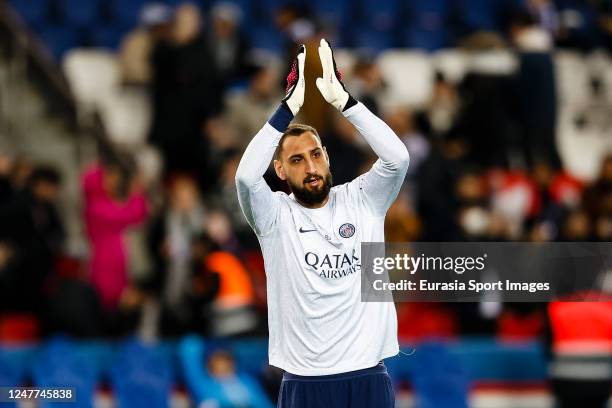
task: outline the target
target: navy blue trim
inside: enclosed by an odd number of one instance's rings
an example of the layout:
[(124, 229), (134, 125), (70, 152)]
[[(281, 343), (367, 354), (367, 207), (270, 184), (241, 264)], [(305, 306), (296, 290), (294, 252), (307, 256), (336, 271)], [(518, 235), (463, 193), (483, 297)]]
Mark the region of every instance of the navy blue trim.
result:
[(373, 367), (349, 372), (336, 374), (319, 376), (304, 376), (292, 374), (286, 371), (283, 376), (283, 381), (329, 381), (344, 380), (367, 375), (382, 374), (387, 374), (387, 369), (383, 362), (381, 362)]
[[(343, 112), (349, 109), (354, 106), (358, 103), (358, 101), (354, 99), (350, 93), (349, 92), (349, 97), (345, 106), (342, 111)], [(344, 85), (343, 86), (344, 88)]]
[(294, 116), (291, 111), (286, 105), (285, 103), (282, 103), (268, 121), (269, 124), (275, 128), (278, 132), (284, 133), (291, 121), (293, 120)]

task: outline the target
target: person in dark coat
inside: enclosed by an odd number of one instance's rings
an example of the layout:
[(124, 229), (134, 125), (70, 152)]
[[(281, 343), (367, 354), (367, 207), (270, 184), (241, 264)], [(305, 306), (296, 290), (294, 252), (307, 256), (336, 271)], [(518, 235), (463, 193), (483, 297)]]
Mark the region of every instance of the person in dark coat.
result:
[(60, 190), (60, 175), (53, 167), (39, 166), (31, 174), (24, 190), (15, 192), (12, 196), (0, 209), (0, 242), (10, 249), (11, 257), (10, 269), (2, 275), (4, 293), (2, 297), (3, 307), (7, 310), (39, 313), (43, 304), (45, 282), (53, 268), (55, 259), (62, 252), (65, 236), (65, 232), (61, 218), (55, 206)]
[(222, 94), (217, 71), (209, 44), (201, 29), (201, 18), (197, 6), (186, 4), (176, 10), (173, 34), (170, 41), (160, 41), (154, 47), (152, 55), (153, 79), (152, 85), (153, 101), (153, 120), (150, 141), (160, 148), (165, 164), (166, 173), (178, 171), (194, 172), (198, 169), (206, 166), (209, 144), (206, 138), (206, 127), (208, 119), (218, 114), (222, 107)]
[(527, 166), (531, 168), (537, 161), (544, 161), (550, 163), (556, 170), (562, 167), (556, 144), (555, 133), (557, 118), (557, 98), (554, 65), (551, 53), (552, 49), (552, 40), (548, 32), (538, 27), (532, 17), (527, 13), (517, 13), (511, 22), (511, 35), (518, 52), (519, 64), (513, 87), (516, 97), (518, 120), (521, 130), (521, 143)]

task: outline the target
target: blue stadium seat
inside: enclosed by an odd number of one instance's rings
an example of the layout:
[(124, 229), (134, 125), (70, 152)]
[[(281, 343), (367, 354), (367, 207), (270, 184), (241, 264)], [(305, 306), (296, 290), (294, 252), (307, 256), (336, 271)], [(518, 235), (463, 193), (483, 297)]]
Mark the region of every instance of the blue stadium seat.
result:
[(393, 34), (391, 31), (383, 31), (371, 29), (357, 29), (353, 31), (352, 41), (351, 45), (355, 48), (369, 53), (376, 54), (386, 49), (395, 48), (397, 43)]
[(174, 7), (184, 3), (184, 1), (182, 0), (162, 0), (161, 2), (169, 6)]
[(99, 380), (105, 377), (108, 373), (114, 360), (116, 353), (115, 346), (111, 343), (103, 341), (90, 341), (78, 343), (78, 352), (82, 355), (86, 356), (87, 360), (94, 372), (97, 379)]
[[(29, 377), (32, 363), (35, 353), (35, 346), (0, 346), (0, 347), (0, 385), (13, 387), (25, 385), (25, 381)], [(16, 404), (8, 403), (0, 403), (1, 407), (16, 407)]]
[(204, 341), (200, 336), (193, 335), (184, 337), (180, 342), (178, 346), (178, 358), (186, 385), (194, 401), (200, 401), (204, 399), (206, 394), (203, 386), (206, 375), (203, 363), (205, 352), (205, 346)]
[(256, 17), (263, 21), (273, 21), (276, 12), (281, 6), (291, 3), (286, 0), (261, 0), (257, 2)]
[(450, 34), (447, 28), (451, 5), (449, 0), (413, 0), (407, 3), (406, 11), (407, 13), (407, 22), (402, 33), (404, 43), (403, 45), (410, 48), (417, 48), (429, 51), (435, 51), (448, 45), (450, 40)]
[(173, 383), (172, 359), (167, 349), (158, 345), (146, 345), (135, 339), (125, 342), (117, 354), (110, 372), (111, 381), (116, 397), (118, 408), (164, 408), (168, 406)]
[(467, 31), (487, 30), (492, 31), (501, 30), (502, 14), (504, 9), (507, 4), (505, 0), (461, 0), (457, 3), (459, 7), (458, 12), (461, 17), (462, 24)]
[(38, 34), (41, 39), (57, 59), (60, 60), (67, 51), (82, 44), (78, 30), (71, 27), (59, 26), (43, 26), (38, 29)]
[(424, 343), (419, 346), (412, 357), (413, 361), (411, 373), (411, 378), (415, 393), (416, 407), (421, 408), (468, 408), (468, 398), (469, 378), (461, 363), (460, 359), (450, 353), (446, 346), (438, 343)]
[(315, 13), (321, 21), (330, 26), (341, 28), (347, 27), (354, 18), (353, 8), (350, 0), (337, 0), (333, 1), (325, 0), (314, 0), (312, 3)]
[[(385, 358), (384, 363), (386, 367), (394, 385), (397, 386), (402, 383), (408, 381), (410, 365), (412, 361), (412, 356), (407, 356), (401, 353), (397, 355), (386, 359)], [(406, 346), (401, 348), (408, 354), (410, 354), (410, 350)]]
[(429, 52), (433, 52), (446, 47), (450, 46), (450, 34), (446, 28), (438, 30), (432, 31), (414, 26), (410, 26), (404, 30), (402, 34), (403, 38), (403, 43), (402, 45), (408, 48), (414, 48), (423, 50)]
[(495, 382), (546, 382), (547, 374), (546, 356), (543, 345), (536, 343), (499, 343), (485, 338), (483, 339), (472, 339), (468, 341), (464, 341), (458, 346), (453, 348), (452, 354), (458, 358), (470, 378), (484, 379)]
[(395, 27), (401, 15), (400, 0), (359, 0), (359, 6), (361, 21), (363, 24), (370, 28), (378, 30), (389, 30)]
[(113, 26), (100, 26), (94, 27), (90, 33), (91, 42), (93, 46), (98, 47), (114, 50), (118, 49), (125, 34), (127, 34), (126, 30), (122, 29), (121, 27), (112, 25)]
[(284, 47), (283, 36), (275, 29), (271, 27), (260, 26), (256, 26), (248, 30), (251, 43), (254, 48), (258, 48), (268, 50), (277, 54), (282, 54)]
[(268, 365), (268, 343), (266, 340), (258, 339), (245, 339), (243, 340), (235, 340), (229, 343), (229, 349), (236, 359), (236, 363), (240, 371), (243, 371), (255, 377), (259, 377)]
[(99, 18), (99, 14), (101, 5), (101, 0), (58, 0), (58, 5), (61, 11), (64, 21), (70, 25), (78, 27), (84, 27), (96, 23)]
[(11, 0), (10, 3), (29, 25), (37, 25), (47, 20), (49, 9), (49, 0)]
[(40, 408), (70, 407), (77, 408), (90, 408), (93, 404), (93, 399), (98, 373), (97, 362), (81, 349), (78, 344), (68, 339), (59, 337), (50, 340), (44, 345), (34, 365), (34, 382), (37, 387), (74, 387), (77, 395), (75, 402), (61, 403), (57, 402), (41, 403)]
[(110, 7), (111, 14), (116, 23), (123, 25), (136, 25), (141, 11), (144, 5), (148, 4), (148, 0), (112, 0)]

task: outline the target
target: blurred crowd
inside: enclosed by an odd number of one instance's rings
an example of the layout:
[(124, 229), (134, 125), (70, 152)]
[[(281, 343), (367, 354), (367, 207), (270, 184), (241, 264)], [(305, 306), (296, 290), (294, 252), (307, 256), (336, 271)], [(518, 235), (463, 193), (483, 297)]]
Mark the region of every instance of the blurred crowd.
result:
[[(143, 176), (133, 155), (117, 150), (85, 169), (81, 179), (82, 205), (78, 215), (89, 250), (84, 259), (66, 253), (66, 229), (58, 208), (63, 176), (53, 167), (9, 154), (0, 154), (0, 340), (24, 341), (59, 332), (82, 338), (117, 337), (144, 331), (154, 337), (175, 338), (193, 332), (209, 337), (266, 336), (266, 277), (258, 242), (239, 210), (234, 177), (243, 150), (280, 103), (284, 90), (283, 75), (297, 44), (305, 42), (310, 56), (316, 56), (318, 38), (339, 36), (300, 7), (282, 6), (273, 18), (287, 51), (282, 64), (249, 44), (239, 7), (223, 2), (213, 5), (205, 15), (193, 3), (174, 7), (153, 3), (143, 8), (139, 25), (124, 38), (118, 54), (123, 86), (150, 95), (152, 119), (148, 142), (159, 151), (164, 169), (157, 181)], [(454, 44), (469, 50), (513, 50), (519, 66), (511, 75), (500, 75), (487, 60), (478, 61), (459, 84), (437, 72), (429, 102), (417, 108), (387, 103), (388, 87), (372, 53), (357, 51), (352, 71), (344, 73), (347, 89), (387, 123), (407, 146), (412, 160), (403, 188), (386, 216), (386, 240), (394, 242), (423, 241), (610, 241), (612, 237), (612, 152), (604, 157), (595, 180), (582, 180), (569, 172), (560, 157), (556, 135), (560, 100), (557, 93), (552, 54), (555, 46), (587, 50), (612, 46), (612, 5), (606, 1), (584, 2), (593, 24), (563, 12), (550, 0), (529, 0), (524, 8), (508, 8), (503, 31), (461, 31)], [(504, 304), (486, 299), (477, 304), (397, 304), (401, 340), (480, 334), (531, 340), (546, 333), (546, 308), (539, 304)], [(308, 86), (304, 109), (296, 121), (316, 126), (329, 153), (335, 184), (346, 183), (368, 169), (377, 158), (353, 126), (326, 104), (313, 86)], [(207, 369), (219, 399), (228, 398), (242, 403), (263, 394), (256, 383), (236, 376), (232, 355), (222, 351), (211, 354)], [(134, 275), (128, 233), (137, 229), (144, 232), (145, 274)], [(306, 80), (312, 85), (320, 69), (316, 58), (307, 59)], [(288, 190), (271, 170), (265, 177), (273, 190)], [(270, 371), (270, 395), (276, 395), (279, 373)], [(227, 384), (244, 393), (222, 393)]]
[[(215, 337), (266, 333), (265, 275), (258, 243), (238, 208), (234, 177), (242, 151), (276, 108), (283, 93), (283, 67), (260, 50), (253, 49), (243, 31), (240, 9), (234, 4), (221, 2), (213, 6), (204, 17), (197, 6), (187, 3), (173, 9), (163, 4), (148, 4), (142, 11), (140, 24), (124, 38), (119, 54), (123, 85), (149, 93), (153, 111), (149, 142), (159, 150), (163, 164), (162, 179), (152, 181), (141, 176), (133, 157), (121, 151), (102, 159), (82, 174), (82, 222), (90, 250), (87, 259), (73, 259), (64, 252), (65, 228), (56, 208), (63, 180), (55, 169), (7, 154), (0, 157), (0, 297), (2, 312), (28, 313), (36, 319), (14, 322), (3, 334), (19, 331), (37, 333), (60, 331), (87, 337), (128, 334), (144, 323), (143, 315), (153, 316), (155, 334), (175, 337), (192, 331)], [(359, 53), (351, 72), (344, 73), (349, 91), (385, 120), (407, 146), (412, 160), (403, 189), (386, 217), (387, 241), (609, 241), (612, 236), (612, 154), (605, 157), (596, 180), (581, 180), (566, 171), (559, 156), (556, 135), (559, 102), (551, 53), (555, 45), (583, 47), (590, 34), (567, 29), (568, 17), (557, 13), (553, 1), (532, 0), (523, 8), (509, 10), (504, 32), (468, 32), (456, 42), (467, 49), (513, 49), (520, 67), (511, 75), (492, 74), (484, 60), (457, 85), (437, 72), (430, 101), (417, 109), (387, 104), (387, 85), (371, 53)], [(515, 311), (502, 305), (480, 305), (460, 307), (400, 305), (400, 333), (407, 338), (429, 335), (489, 334), (511, 329)], [(297, 120), (317, 126), (331, 158), (331, 168), (336, 184), (346, 183), (368, 169), (376, 158), (353, 126), (326, 106), (314, 87), (309, 87), (303, 112)], [(313, 56), (320, 36), (332, 35), (303, 9), (284, 5), (275, 15), (275, 24), (284, 37), (288, 63), (297, 43), (305, 43)], [(132, 276), (127, 232), (138, 225), (145, 228), (148, 270), (137, 279)], [(525, 319), (526, 336), (536, 336), (543, 327), (535, 305), (516, 312)], [(607, 38), (610, 29), (605, 2), (595, 2), (602, 10), (597, 38)], [(306, 79), (318, 76), (317, 58), (308, 59)], [(271, 172), (265, 177), (274, 190), (288, 189)]]

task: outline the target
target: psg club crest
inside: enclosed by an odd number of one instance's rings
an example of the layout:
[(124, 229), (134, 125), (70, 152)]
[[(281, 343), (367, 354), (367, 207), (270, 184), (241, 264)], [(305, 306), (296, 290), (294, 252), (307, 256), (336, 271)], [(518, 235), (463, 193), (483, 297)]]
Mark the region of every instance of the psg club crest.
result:
[(340, 236), (344, 238), (349, 238), (353, 236), (355, 232), (355, 226), (349, 223), (345, 223), (340, 226), (339, 231)]

